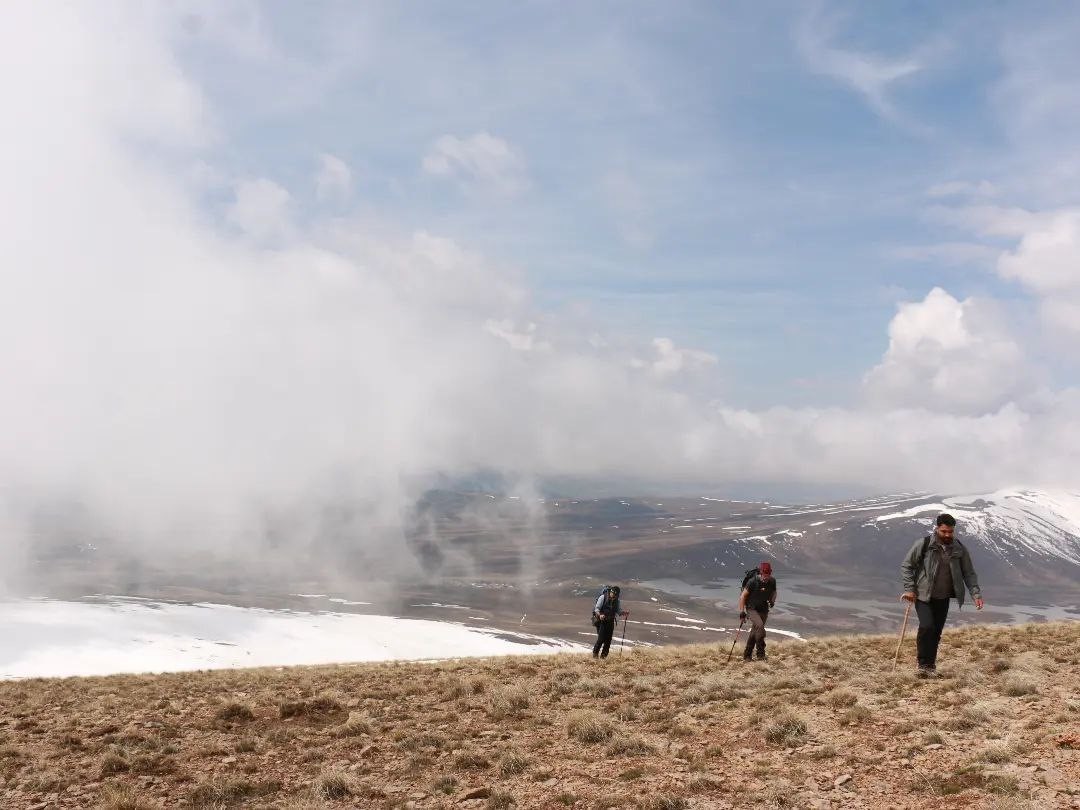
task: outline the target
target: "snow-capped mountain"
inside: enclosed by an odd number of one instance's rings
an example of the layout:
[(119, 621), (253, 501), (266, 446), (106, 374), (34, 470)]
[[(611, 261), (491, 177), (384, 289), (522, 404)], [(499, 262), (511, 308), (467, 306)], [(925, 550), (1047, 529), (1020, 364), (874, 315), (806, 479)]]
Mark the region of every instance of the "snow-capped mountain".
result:
[(796, 506), (765, 502), (732, 501), (719, 498), (675, 499), (624, 499), (603, 510), (605, 521), (618, 508), (623, 510), (617, 522), (620, 536), (635, 543), (612, 545), (612, 557), (620, 572), (637, 578), (658, 570), (664, 575), (700, 579), (730, 575), (765, 558), (779, 563), (789, 572), (825, 579), (848, 576), (896, 579), (901, 559), (915, 541), (932, 532), (935, 515), (949, 511), (958, 521), (957, 536), (968, 547), (981, 580), (992, 585), (1029, 587), (1040, 583), (1069, 586), (1080, 592), (1080, 492), (1011, 489), (985, 494), (954, 496), (908, 493), (838, 503)]
[(983, 549), (1010, 564), (1016, 564), (1022, 561), (1049, 564), (1056, 561), (1080, 566), (1080, 492), (1024, 490), (1003, 490), (987, 495), (961, 496), (945, 498), (938, 502), (918, 505), (904, 510), (874, 517), (876, 522), (902, 521), (919, 523), (941, 512), (949, 512), (961, 522), (964, 537), (977, 541)]

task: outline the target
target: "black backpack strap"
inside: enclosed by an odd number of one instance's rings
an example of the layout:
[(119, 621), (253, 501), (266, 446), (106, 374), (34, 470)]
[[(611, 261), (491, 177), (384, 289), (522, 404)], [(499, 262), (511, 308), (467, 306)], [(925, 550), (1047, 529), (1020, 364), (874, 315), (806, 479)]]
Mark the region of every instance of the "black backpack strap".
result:
[(922, 569), (924, 564), (930, 542), (931, 542), (931, 536), (927, 535), (924, 539), (916, 568), (914, 572), (916, 585), (919, 573)]

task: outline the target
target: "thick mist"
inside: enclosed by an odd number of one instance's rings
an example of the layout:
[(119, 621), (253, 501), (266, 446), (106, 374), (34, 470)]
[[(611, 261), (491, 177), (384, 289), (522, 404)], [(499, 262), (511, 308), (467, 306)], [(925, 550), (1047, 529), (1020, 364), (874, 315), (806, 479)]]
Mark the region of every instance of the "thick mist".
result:
[[(1041, 390), (1036, 397), (995, 386), (991, 402), (909, 394), (926, 383), (925, 353), (914, 363), (905, 352), (921, 339), (895, 327), (890, 352), (868, 377), (869, 395), (849, 408), (741, 410), (704, 395), (712, 357), (660, 338), (596, 340), (594, 325), (555, 317), (535, 305), (524, 277), (438, 234), (386, 222), (362, 206), (329, 214), (302, 210), (290, 188), (211, 164), (230, 134), (220, 130), (204, 94), (175, 58), (172, 39), (184, 20), (164, 9), (132, 4), (6, 6), (0, 31), (4, 117), (0, 205), (6, 236), (0, 243), (0, 539), (9, 586), (43, 544), (102, 543), (150, 561), (203, 554), (258, 562), (246, 570), (287, 572), (297, 558), (332, 569), (343, 560), (375, 577), (415, 576), (427, 570), (415, 542), (436, 542), (417, 505), (433, 481), (495, 470), (534, 495), (547, 478), (711, 482), (714, 490), (746, 480), (871, 489), (987, 489), (1015, 482), (1076, 486), (1078, 392)], [(959, 335), (960, 356), (942, 346), (933, 370), (979, 362), (979, 335)], [(322, 196), (348, 188), (348, 166), (323, 160), (323, 171), (310, 179)], [(531, 538), (542, 529), (542, 514), (509, 517), (529, 568)], [(994, 328), (995, 358), (1012, 369), (1016, 354)], [(937, 295), (928, 306), (962, 307)]]

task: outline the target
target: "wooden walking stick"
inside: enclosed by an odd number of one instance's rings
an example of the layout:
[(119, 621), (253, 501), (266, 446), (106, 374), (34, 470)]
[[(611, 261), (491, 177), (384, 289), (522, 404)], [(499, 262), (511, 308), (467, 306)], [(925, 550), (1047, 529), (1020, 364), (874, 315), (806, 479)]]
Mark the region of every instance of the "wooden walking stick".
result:
[(623, 644), (625, 640), (626, 627), (630, 613), (628, 610), (623, 618), (623, 625), (622, 636), (620, 640), (619, 654), (621, 655), (623, 650)]
[(901, 631), (900, 638), (897, 646), (892, 669), (894, 672), (898, 661), (899, 653), (905, 637), (912, 602), (908, 601), (906, 605)]

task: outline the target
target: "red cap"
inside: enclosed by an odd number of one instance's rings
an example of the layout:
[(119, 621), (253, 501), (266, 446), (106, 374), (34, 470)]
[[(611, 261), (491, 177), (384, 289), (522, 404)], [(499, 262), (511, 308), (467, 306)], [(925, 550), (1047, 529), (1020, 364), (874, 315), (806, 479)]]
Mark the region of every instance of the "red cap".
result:
[(772, 575), (772, 568), (770, 563), (766, 561), (761, 563), (758, 567), (760, 574), (764, 576), (771, 577)]

